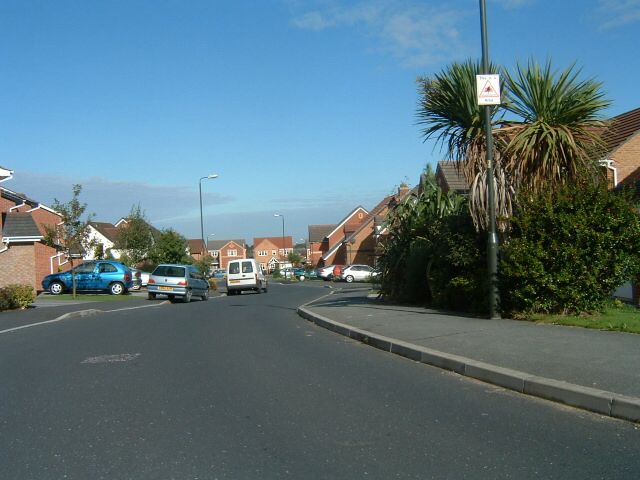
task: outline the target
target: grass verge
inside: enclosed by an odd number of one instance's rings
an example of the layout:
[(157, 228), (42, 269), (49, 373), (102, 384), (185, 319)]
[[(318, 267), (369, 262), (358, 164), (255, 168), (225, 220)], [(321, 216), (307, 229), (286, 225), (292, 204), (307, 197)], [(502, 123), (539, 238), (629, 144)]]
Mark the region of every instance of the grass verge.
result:
[(76, 300), (89, 301), (122, 301), (135, 299), (139, 299), (141, 300), (146, 299), (146, 296), (136, 295), (121, 295), (99, 294), (85, 294), (77, 293), (75, 299), (71, 294), (49, 295), (42, 295), (38, 298), (44, 300), (61, 301), (68, 300), (72, 301)]
[(573, 316), (557, 315), (535, 315), (531, 317), (531, 320), (538, 323), (553, 324), (571, 326), (576, 326), (601, 330), (626, 332), (640, 334), (640, 310), (628, 305), (611, 306), (602, 312), (590, 315)]

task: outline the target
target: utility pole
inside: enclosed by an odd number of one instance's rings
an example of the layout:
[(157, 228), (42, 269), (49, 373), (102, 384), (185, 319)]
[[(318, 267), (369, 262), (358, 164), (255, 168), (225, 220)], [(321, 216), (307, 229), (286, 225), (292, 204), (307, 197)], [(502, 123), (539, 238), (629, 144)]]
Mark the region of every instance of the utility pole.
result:
[[(497, 270), (498, 242), (496, 226), (495, 187), (493, 149), (493, 143), (491, 119), (491, 105), (484, 105), (484, 122), (486, 142), (487, 178), (488, 198), (489, 220), (487, 253), (488, 259), (489, 303), (489, 314), (491, 319), (500, 318), (497, 308), (499, 301), (499, 294), (497, 286)], [(482, 47), (482, 65), (483, 73), (487, 75), (493, 73), (489, 71), (489, 56), (487, 30), (486, 1), (480, 0), (481, 39)]]

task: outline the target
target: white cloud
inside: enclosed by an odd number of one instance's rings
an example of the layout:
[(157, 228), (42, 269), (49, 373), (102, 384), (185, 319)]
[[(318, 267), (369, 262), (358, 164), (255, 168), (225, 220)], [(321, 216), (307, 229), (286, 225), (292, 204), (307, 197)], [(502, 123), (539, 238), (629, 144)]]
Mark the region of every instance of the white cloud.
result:
[(349, 27), (354, 28), (373, 39), (374, 44), (373, 49), (391, 55), (407, 67), (424, 67), (463, 53), (465, 48), (460, 40), (459, 24), (472, 11), (461, 7), (457, 8), (449, 2), (443, 2), (439, 5), (399, 1), (379, 0), (359, 3), (353, 6), (343, 6), (338, 3), (322, 3), (319, 7), (302, 12), (293, 18), (293, 24), (299, 28), (320, 31), (332, 28)]
[(640, 0), (599, 0), (599, 18), (603, 20), (601, 28), (606, 29), (618, 27), (640, 21)]

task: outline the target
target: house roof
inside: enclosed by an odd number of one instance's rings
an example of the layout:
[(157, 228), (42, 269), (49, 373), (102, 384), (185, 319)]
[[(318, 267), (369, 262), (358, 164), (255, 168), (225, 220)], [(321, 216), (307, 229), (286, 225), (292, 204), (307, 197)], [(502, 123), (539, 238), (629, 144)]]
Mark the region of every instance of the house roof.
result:
[(207, 242), (207, 246), (208, 250), (220, 250), (226, 245), (232, 242), (245, 247), (246, 243), (244, 239), (231, 239), (229, 240), (211, 240)]
[(436, 174), (439, 172), (450, 190), (460, 193), (469, 192), (469, 185), (463, 173), (459, 168), (459, 163), (455, 161), (447, 161), (443, 160), (438, 162)]
[(264, 241), (268, 241), (275, 245), (277, 249), (278, 248), (288, 249), (293, 248), (293, 241), (291, 236), (284, 236), (284, 247), (283, 244), (283, 237), (258, 237), (254, 238), (254, 248)]
[(0, 167), (0, 182), (11, 179), (13, 174), (13, 171), (1, 166)]
[(308, 228), (309, 242), (322, 242), (337, 226), (337, 224), (327, 224), (323, 225), (309, 225)]
[(363, 210), (365, 214), (368, 214), (368, 211), (361, 206), (357, 206), (359, 207), (354, 208), (351, 212), (338, 223), (333, 230), (331, 230), (327, 235), (326, 233), (326, 237), (328, 237), (332, 235), (341, 227), (359, 210)]
[(110, 241), (115, 243), (118, 237), (119, 233), (119, 229), (111, 223), (105, 222), (93, 222), (88, 222), (93, 228)]
[(364, 228), (371, 227), (371, 224), (377, 219), (385, 218), (382, 213), (387, 206), (394, 202), (396, 202), (405, 197), (410, 191), (410, 189), (406, 187), (399, 188), (398, 193), (387, 196), (370, 211), (359, 226), (352, 232), (347, 232), (344, 241), (336, 243), (330, 250), (323, 255), (322, 259), (325, 260), (331, 257), (340, 247), (345, 242), (347, 242), (356, 237)]
[(13, 241), (20, 240), (39, 240), (43, 238), (43, 236), (30, 213), (10, 212), (6, 214), (2, 235), (5, 240)]
[(36, 201), (27, 197), (25, 194), (12, 191), (3, 187), (0, 187), (0, 195), (4, 198), (13, 202), (17, 205), (26, 204), (33, 208), (38, 207), (40, 203)]
[(191, 253), (202, 253), (204, 249), (204, 245), (202, 239), (188, 239), (187, 241), (187, 245)]
[(629, 111), (612, 118), (610, 127), (607, 130), (603, 135), (603, 139), (606, 143), (608, 152), (611, 152), (627, 141), (633, 135), (640, 131), (640, 108)]

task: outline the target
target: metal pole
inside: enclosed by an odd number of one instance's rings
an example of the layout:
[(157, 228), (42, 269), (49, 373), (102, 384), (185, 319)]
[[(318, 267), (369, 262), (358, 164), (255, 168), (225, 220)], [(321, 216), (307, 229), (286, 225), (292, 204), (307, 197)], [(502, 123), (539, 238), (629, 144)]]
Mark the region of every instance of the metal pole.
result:
[[(489, 314), (491, 319), (500, 318), (497, 308), (499, 301), (499, 294), (497, 286), (497, 265), (498, 243), (496, 229), (494, 163), (493, 158), (493, 142), (491, 122), (491, 106), (485, 104), (484, 109), (484, 122), (486, 142), (487, 178), (488, 198), (489, 220), (488, 243), (487, 251), (488, 261), (489, 301)], [(484, 74), (490, 74), (489, 67), (489, 60), (487, 30), (486, 5), (486, 0), (480, 0), (481, 33), (482, 51), (482, 68)]]
[(283, 255), (283, 261), (286, 260), (286, 256), (285, 237), (285, 222), (284, 217), (285, 216), (281, 215), (282, 221), (282, 235)]
[[(202, 180), (207, 178), (209, 177), (201, 177), (199, 181), (199, 194), (200, 206), (201, 236), (202, 244), (204, 247), (205, 243), (204, 238), (203, 217), (202, 196)], [(203, 255), (204, 257), (204, 253), (203, 251)]]

